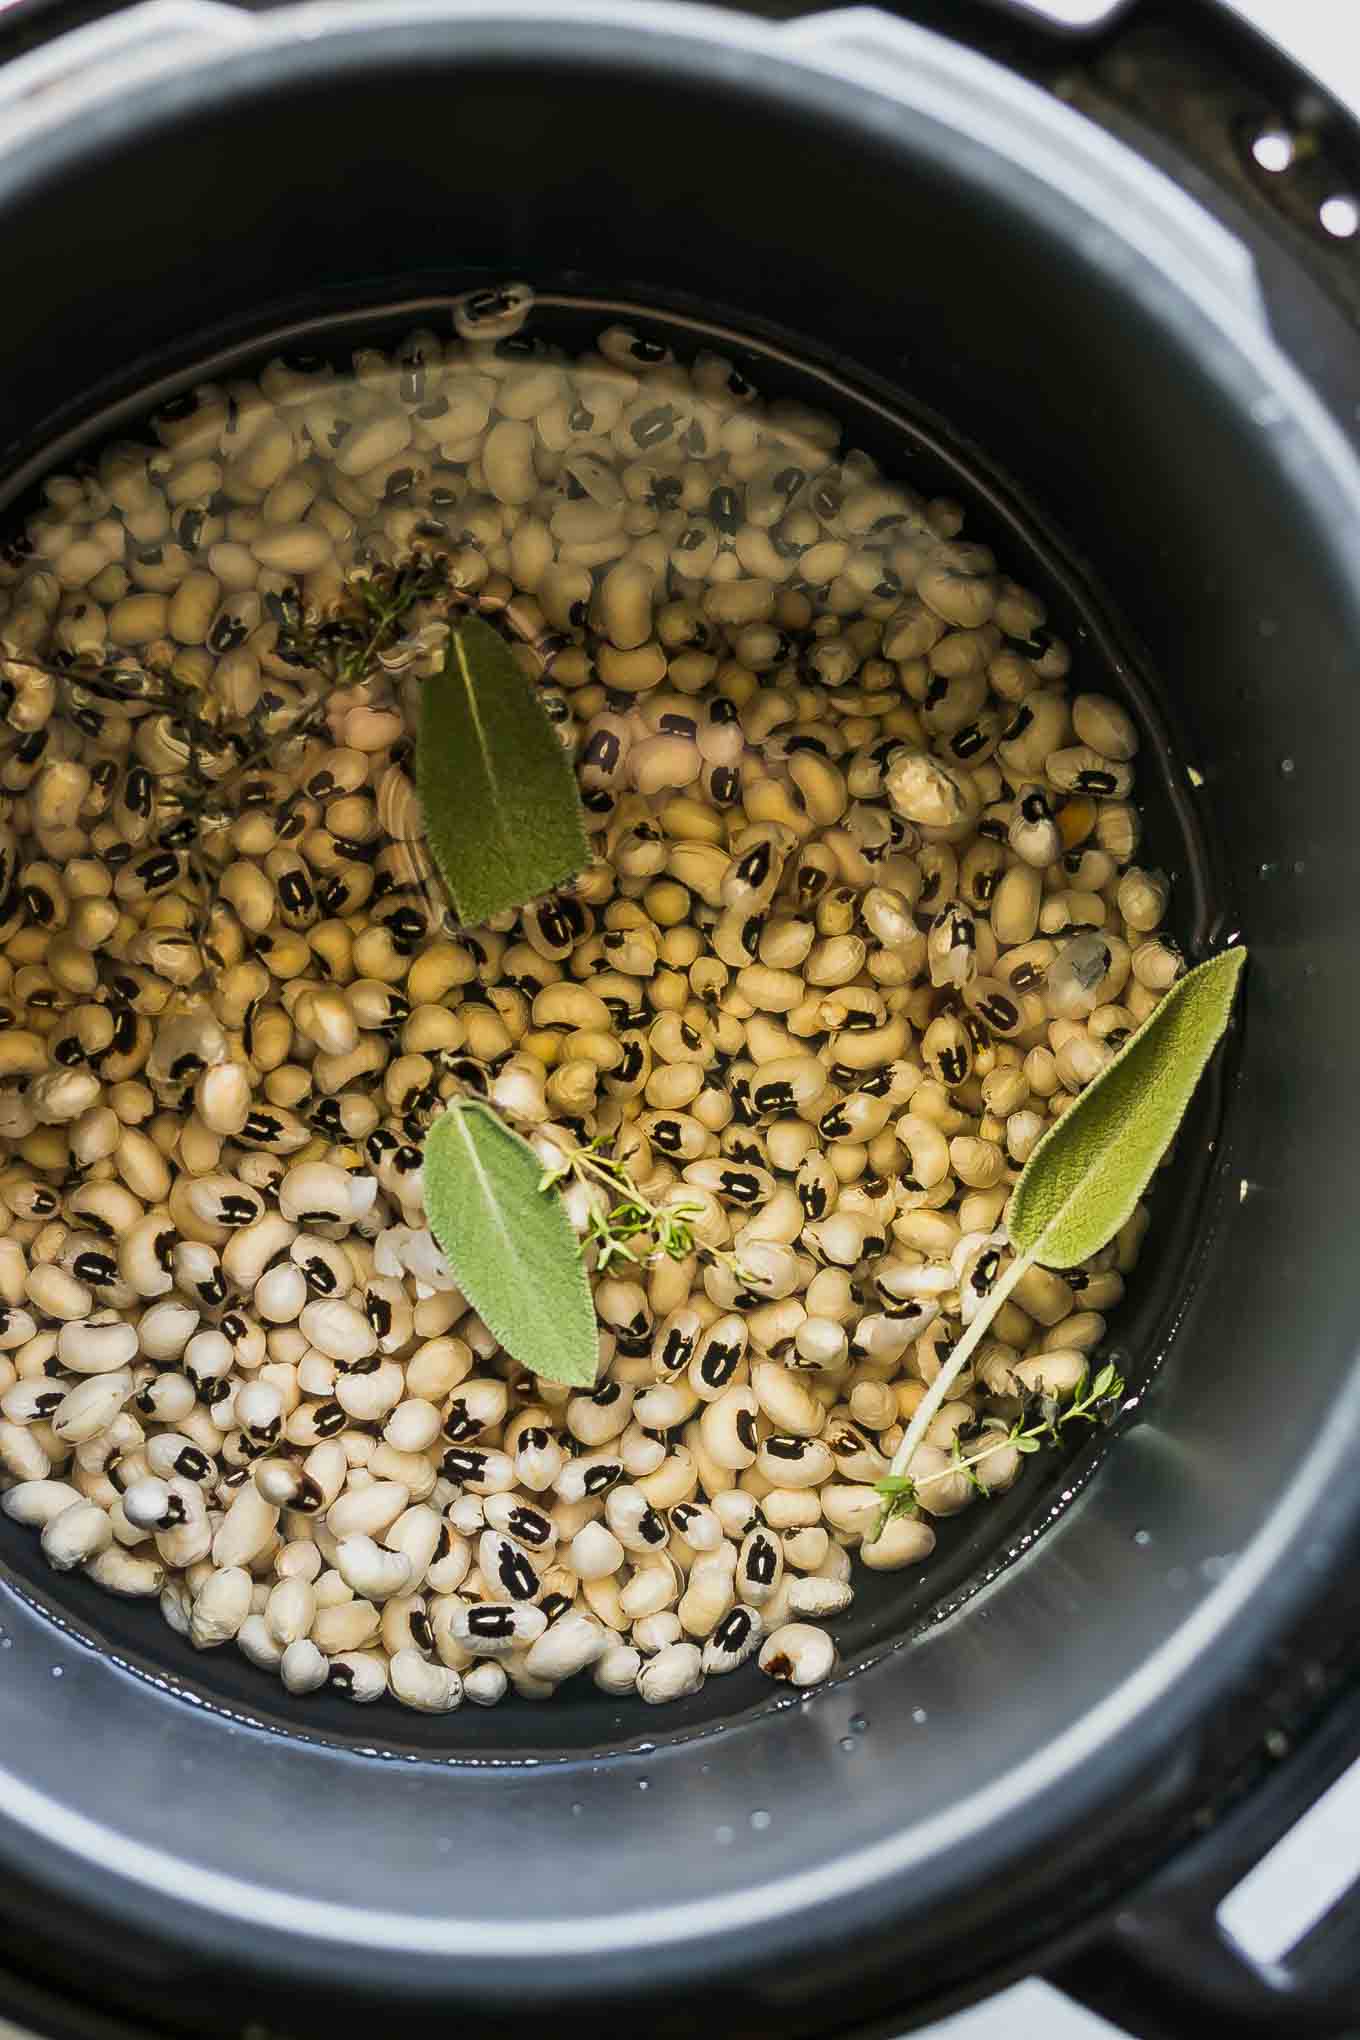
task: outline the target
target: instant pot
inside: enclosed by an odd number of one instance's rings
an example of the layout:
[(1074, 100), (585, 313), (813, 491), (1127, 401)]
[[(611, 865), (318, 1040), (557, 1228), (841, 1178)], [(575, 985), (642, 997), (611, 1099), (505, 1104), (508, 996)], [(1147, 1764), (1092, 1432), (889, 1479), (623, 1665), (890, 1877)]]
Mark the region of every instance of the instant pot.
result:
[(236, 1656), (195, 1654), (147, 1608), (48, 1573), (26, 1531), (0, 1524), (0, 2000), (39, 2033), (301, 2036), (343, 2030), (597, 2031), (796, 2037), (900, 2031), (1036, 1971), (1148, 2040), (1192, 2031), (1334, 2035), (1360, 2023), (1355, 1914), (1343, 1901), (1278, 1960), (1253, 1961), (1218, 1918), (1219, 1899), (1360, 1752), (1360, 1263), (1353, 1236), (1360, 1108), (1353, 1044), (1360, 993), (1357, 658), (1360, 653), (1360, 144), (1343, 110), (1226, 7), (1068, 0), (756, 14), (643, 0), (326, 0), (256, 12), (211, 0), (148, 0), (121, 13), (81, 0), (17, 0), (0, 19), (0, 474), (14, 499), (55, 455), (252, 347), (334, 346), (437, 318), (470, 286), (525, 279), (566, 337), (625, 312), (681, 346), (722, 343), (767, 391), (817, 389), (888, 468), (966, 499), (973, 530), (1025, 565), (1086, 670), (1129, 695), (1158, 739), (1148, 833), (1178, 880), (1182, 941), (1197, 954), (1241, 931), (1252, 955), (1241, 1020), (1163, 1179), (1154, 1245), (1110, 1336), (1131, 1391), (1116, 1429), (956, 1526), (930, 1576), (883, 1575), (857, 1601), (834, 1682), (792, 1699), (739, 1672), (670, 1711), (585, 1695), (431, 1720), (321, 1697), (297, 1703)]

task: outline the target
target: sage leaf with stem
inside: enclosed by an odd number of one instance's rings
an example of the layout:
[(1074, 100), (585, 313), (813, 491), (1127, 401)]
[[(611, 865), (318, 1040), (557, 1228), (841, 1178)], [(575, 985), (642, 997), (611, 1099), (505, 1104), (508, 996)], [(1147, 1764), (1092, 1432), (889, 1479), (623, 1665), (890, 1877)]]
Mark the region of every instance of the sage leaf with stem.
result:
[(915, 1412), (880, 1489), (887, 1505), (884, 1517), (911, 1500), (910, 1464), (933, 1418), (1010, 1294), (1033, 1265), (1070, 1268), (1099, 1251), (1126, 1223), (1173, 1138), (1206, 1065), (1226, 1029), (1246, 951), (1239, 945), (1205, 962), (1180, 979), (1114, 1057), (1038, 1142), (1020, 1175), (1008, 1207), (1006, 1226), (1015, 1257), (984, 1301)]
[(553, 890), (580, 871), (590, 859), (574, 772), (530, 681), (499, 634), (483, 620), (469, 616), (451, 630), (442, 672), (422, 684), (416, 779), (431, 851), (462, 924), (471, 926)]
[(424, 1203), (430, 1226), (465, 1296), (506, 1351), (526, 1369), (548, 1380), (585, 1389), (594, 1384), (599, 1364), (599, 1334), (591, 1289), (563, 1199), (542, 1193), (543, 1164), (530, 1145), (478, 1099), (455, 1099), (425, 1135), (423, 1162)]

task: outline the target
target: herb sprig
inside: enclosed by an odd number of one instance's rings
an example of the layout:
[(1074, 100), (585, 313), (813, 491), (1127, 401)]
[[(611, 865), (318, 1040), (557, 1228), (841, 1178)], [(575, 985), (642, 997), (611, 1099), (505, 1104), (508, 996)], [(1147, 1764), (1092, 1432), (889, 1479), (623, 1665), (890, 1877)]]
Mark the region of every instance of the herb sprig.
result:
[(371, 677), (374, 662), (397, 643), (398, 626), (417, 603), (444, 598), (450, 593), (445, 563), (418, 554), (399, 567), (385, 567), (367, 574), (350, 574), (342, 601), (331, 614), (317, 621), (306, 618), (299, 603), (284, 604), (277, 649), (289, 663), (324, 673), (339, 688), (352, 687)]
[(561, 1163), (544, 1171), (538, 1188), (547, 1191), (570, 1179), (606, 1188), (614, 1201), (604, 1213), (591, 1206), (586, 1239), (597, 1249), (597, 1268), (605, 1269), (615, 1260), (644, 1265), (659, 1253), (679, 1262), (694, 1254), (728, 1270), (743, 1287), (751, 1278), (736, 1255), (696, 1239), (692, 1224), (706, 1209), (701, 1202), (682, 1200), (665, 1207), (655, 1204), (639, 1187), (624, 1162), (608, 1152), (608, 1137), (602, 1136), (563, 1151)]
[[(951, 1449), (949, 1466), (916, 1480), (909, 1474), (888, 1474), (874, 1484), (883, 1504), (868, 1541), (873, 1542), (895, 1518), (917, 1514), (920, 1490), (963, 1472), (975, 1491), (985, 1497), (990, 1491), (977, 1469), (1012, 1447), (1026, 1457), (1061, 1444), (1064, 1429), (1075, 1422), (1100, 1423), (1116, 1411), (1125, 1392), (1125, 1382), (1112, 1363), (1105, 1364), (1092, 1380), (1087, 1369), (1066, 1408), (1059, 1406), (1054, 1398), (1041, 1395), (1027, 1398), (1025, 1408), (1008, 1430), (975, 1453), (964, 1453), (962, 1436), (956, 1433)], [(1031, 1416), (1036, 1405), (1043, 1412), (1035, 1422)]]
[(1101, 1250), (1126, 1222), (1169, 1147), (1209, 1059), (1227, 1028), (1246, 951), (1239, 945), (1209, 960), (1179, 980), (1121, 1049), (1040, 1140), (1021, 1173), (1004, 1221), (1015, 1256), (991, 1288), (914, 1413), (891, 1464), (889, 1478), (907, 1478), (917, 1449), (950, 1390), (1008, 1298), (1034, 1266), (1072, 1268)]

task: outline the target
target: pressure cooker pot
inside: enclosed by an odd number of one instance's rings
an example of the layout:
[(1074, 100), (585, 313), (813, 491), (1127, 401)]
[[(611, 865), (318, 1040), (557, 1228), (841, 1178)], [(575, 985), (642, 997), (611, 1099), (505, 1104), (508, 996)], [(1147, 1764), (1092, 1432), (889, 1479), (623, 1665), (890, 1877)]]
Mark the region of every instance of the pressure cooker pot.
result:
[(963, 44), (868, 8), (775, 25), (704, 7), (541, 0), (324, 0), (254, 15), (208, 0), (150, 0), (32, 47), (0, 71), (0, 222), (6, 273), (0, 463), (7, 500), (196, 382), (283, 351), (343, 358), (422, 324), (450, 332), (454, 301), (514, 284), (533, 294), (532, 333), (578, 351), (615, 322), (678, 352), (720, 351), (762, 390), (829, 410), (891, 476), (965, 504), (969, 530), (1041, 593), (1086, 685), (1129, 702), (1145, 735), (1147, 839), (1175, 879), (1175, 935), (1193, 959), (1240, 935), (1251, 950), (1239, 1021), (1155, 1192), (1156, 1225), (1105, 1347), (1129, 1385), (1114, 1431), (1036, 1463), (1007, 1495), (945, 1527), (931, 1567), (869, 1580), (838, 1627), (840, 1670), (807, 1694), (771, 1688), (750, 1665), (666, 1710), (572, 1686), (556, 1702), (425, 1717), (322, 1693), (300, 1702), (235, 1653), (197, 1653), (146, 1605), (45, 1567), (29, 1531), (0, 1519), (0, 1909), (16, 2005), (55, 2030), (309, 2033), (360, 2020), (476, 2018), (493, 2033), (643, 2020), (655, 2032), (818, 2033), (912, 2015), (1024, 1962), (1045, 1922), (1076, 1938), (1170, 1832), (1209, 1723), (1271, 1645), (1336, 1589), (1360, 1514), (1352, 1190), (1359, 1115), (1349, 1069), (1357, 970), (1354, 647), (1360, 639), (1360, 469), (1345, 432), (1283, 348), (1249, 249), (1174, 182), (1045, 91)]

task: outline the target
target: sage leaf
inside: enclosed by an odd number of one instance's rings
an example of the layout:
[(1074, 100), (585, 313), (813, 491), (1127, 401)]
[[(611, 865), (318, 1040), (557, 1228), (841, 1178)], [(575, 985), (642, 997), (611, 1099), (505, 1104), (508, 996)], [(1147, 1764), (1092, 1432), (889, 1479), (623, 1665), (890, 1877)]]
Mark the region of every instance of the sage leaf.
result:
[[(906, 1480), (916, 1451), (952, 1387), (1013, 1290), (1035, 1264), (1069, 1268), (1099, 1251), (1127, 1220), (1175, 1134), (1201, 1074), (1227, 1026), (1246, 950), (1237, 946), (1197, 967), (1176, 983), (1122, 1049), (1037, 1144), (1018, 1180), (1005, 1221), (1015, 1254), (923, 1396), (894, 1455), (887, 1480)], [(1111, 1365), (1098, 1374), (1092, 1402), (1123, 1389)], [(877, 1536), (894, 1502), (890, 1498), (872, 1536)], [(1022, 1453), (1037, 1450), (1039, 1444), (1015, 1439)]]
[(1102, 1249), (1129, 1218), (1176, 1132), (1203, 1070), (1228, 1024), (1245, 950), (1237, 946), (1207, 961), (1176, 982), (1148, 1018), (1035, 1147), (1017, 1183), (1007, 1215), (1007, 1228), (1018, 1254), (1053, 1268), (1070, 1268)]
[(467, 618), (451, 631), (442, 672), (423, 683), (416, 777), (430, 848), (461, 922), (469, 927), (550, 891), (579, 872), (590, 858), (573, 770), (528, 678), (499, 634), (480, 618)]
[(457, 1099), (426, 1133), (423, 1161), (424, 1202), (430, 1225), (463, 1293), (504, 1349), (527, 1370), (555, 1382), (583, 1388), (594, 1384), (599, 1361), (599, 1335), (591, 1292), (567, 1210), (555, 1189), (542, 1189), (543, 1165), (530, 1146), (480, 1100)]

